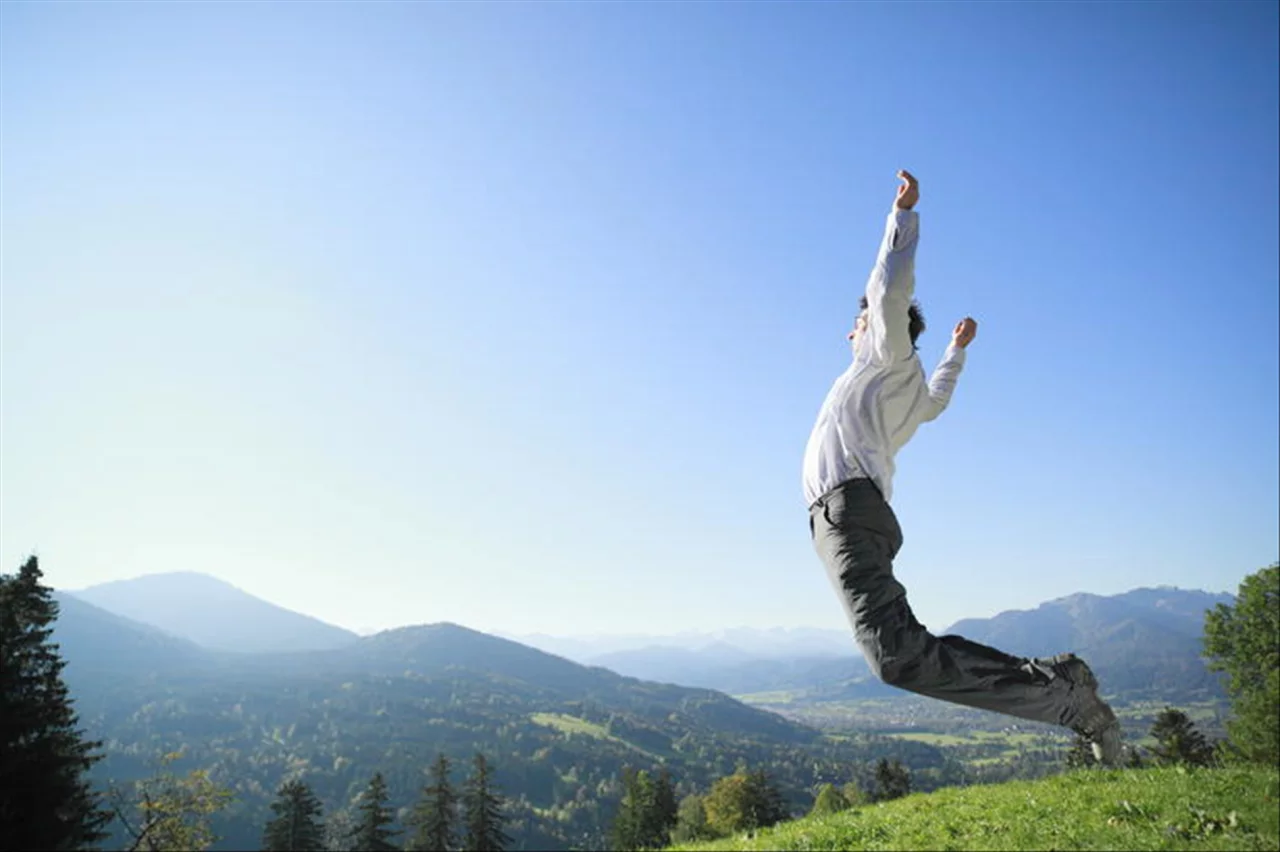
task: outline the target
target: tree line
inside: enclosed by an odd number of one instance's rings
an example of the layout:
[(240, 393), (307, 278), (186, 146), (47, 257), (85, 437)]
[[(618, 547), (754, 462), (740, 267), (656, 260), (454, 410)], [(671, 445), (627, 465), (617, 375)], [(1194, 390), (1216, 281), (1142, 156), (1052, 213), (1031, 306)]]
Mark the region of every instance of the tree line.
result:
[[(450, 760), (441, 753), (431, 768), (429, 781), (422, 789), (420, 798), (406, 822), (408, 831), (393, 829), (394, 817), (388, 803), (388, 790), (381, 773), (376, 773), (361, 796), (356, 823), (347, 832), (326, 832), (321, 803), (304, 780), (293, 780), (283, 783), (271, 808), (275, 815), (264, 830), (262, 848), (265, 852), (320, 852), (341, 845), (364, 852), (390, 852), (397, 849), (478, 852), (501, 852), (512, 842), (504, 831), (503, 798), (494, 788), (487, 759), (477, 752), (472, 772), (459, 792), (450, 782)], [(407, 832), (409, 838), (401, 848), (392, 839)]]
[[(733, 774), (714, 781), (706, 795), (691, 793), (677, 803), (674, 782), (665, 767), (655, 775), (645, 770), (624, 770), (624, 794), (610, 833), (611, 848), (622, 850), (660, 849), (672, 843), (685, 843), (717, 839), (778, 824), (793, 817), (779, 788), (766, 771), (741, 766)], [(897, 760), (881, 758), (874, 768), (875, 783), (871, 791), (863, 792), (853, 780), (838, 788), (828, 782), (820, 790), (810, 814), (831, 813), (862, 804), (889, 800), (908, 795), (911, 790), (910, 771)]]

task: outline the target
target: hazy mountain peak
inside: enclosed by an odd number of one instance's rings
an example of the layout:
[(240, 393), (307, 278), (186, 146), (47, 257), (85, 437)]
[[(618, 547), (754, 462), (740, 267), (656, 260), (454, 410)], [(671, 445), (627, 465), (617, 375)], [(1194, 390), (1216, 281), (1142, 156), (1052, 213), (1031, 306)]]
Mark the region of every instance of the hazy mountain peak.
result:
[(145, 575), (130, 579), (113, 581), (73, 592), (75, 596), (108, 611), (160, 629), (212, 649), (245, 652), (271, 652), (325, 650), (343, 646), (358, 639), (354, 633), (263, 600), (219, 578), (198, 572), (177, 571)]
[(149, 674), (161, 669), (178, 666), (187, 671), (194, 665), (206, 659), (209, 652), (194, 643), (151, 626), (108, 611), (66, 592), (54, 591), (53, 598), (59, 608), (59, 614), (53, 625), (53, 638), (68, 665), (68, 676), (79, 683), (94, 677), (113, 677), (122, 673)]

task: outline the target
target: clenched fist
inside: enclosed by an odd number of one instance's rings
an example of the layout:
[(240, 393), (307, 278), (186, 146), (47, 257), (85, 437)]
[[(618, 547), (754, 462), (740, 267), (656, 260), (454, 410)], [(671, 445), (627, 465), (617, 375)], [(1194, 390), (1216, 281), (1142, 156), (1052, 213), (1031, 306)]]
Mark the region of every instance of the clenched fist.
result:
[(955, 326), (952, 337), (952, 344), (960, 348), (965, 348), (976, 337), (977, 325), (976, 321), (970, 317), (966, 317)]
[(917, 179), (909, 172), (905, 170), (899, 170), (896, 175), (904, 182), (898, 187), (895, 202), (896, 209), (911, 210), (919, 200), (919, 188)]

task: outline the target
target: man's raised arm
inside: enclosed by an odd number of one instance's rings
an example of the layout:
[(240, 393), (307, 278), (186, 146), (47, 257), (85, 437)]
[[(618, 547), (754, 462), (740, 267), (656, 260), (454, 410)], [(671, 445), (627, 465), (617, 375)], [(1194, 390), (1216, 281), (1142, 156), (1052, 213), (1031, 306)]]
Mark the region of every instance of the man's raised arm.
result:
[(948, 405), (965, 362), (967, 345), (976, 337), (977, 323), (972, 317), (966, 317), (958, 323), (953, 331), (951, 343), (947, 348), (941, 361), (935, 369), (928, 382), (929, 401), (925, 409), (923, 421), (935, 420)]
[(893, 210), (888, 219), (875, 264), (866, 286), (869, 340), (878, 356), (884, 361), (896, 361), (910, 356), (914, 352), (909, 332), (909, 309), (914, 293), (914, 264), (919, 232), (918, 214), (913, 209), (919, 198), (918, 180), (903, 169), (897, 173), (903, 184), (898, 188)]

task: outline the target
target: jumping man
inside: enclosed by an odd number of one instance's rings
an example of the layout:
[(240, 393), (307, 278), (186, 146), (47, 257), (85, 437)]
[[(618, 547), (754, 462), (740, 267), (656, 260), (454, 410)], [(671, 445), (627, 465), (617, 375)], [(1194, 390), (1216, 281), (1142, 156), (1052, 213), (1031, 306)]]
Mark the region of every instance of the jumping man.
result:
[(853, 361), (828, 392), (808, 442), (803, 463), (803, 485), (814, 545), (844, 606), (857, 643), (874, 673), (889, 685), (937, 699), (1069, 728), (1087, 738), (1098, 761), (1114, 766), (1121, 753), (1121, 735), (1114, 713), (1098, 696), (1096, 679), (1084, 661), (1068, 653), (1045, 659), (1015, 657), (957, 636), (934, 637), (912, 614), (903, 585), (893, 576), (893, 560), (904, 541), (890, 504), (895, 455), (923, 422), (935, 419), (947, 406), (965, 361), (966, 349), (976, 336), (977, 322), (967, 317), (957, 324), (941, 362), (927, 380), (914, 344), (926, 325), (914, 299), (914, 262), (919, 233), (918, 182), (909, 172), (899, 171), (901, 182), (850, 338)]

